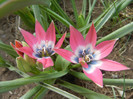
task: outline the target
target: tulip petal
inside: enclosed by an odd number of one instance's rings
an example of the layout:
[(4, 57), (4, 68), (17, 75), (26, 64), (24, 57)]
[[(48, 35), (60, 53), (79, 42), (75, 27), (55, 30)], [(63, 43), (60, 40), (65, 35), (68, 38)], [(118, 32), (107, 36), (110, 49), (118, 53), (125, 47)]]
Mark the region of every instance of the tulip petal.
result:
[(55, 34), (55, 30), (54, 23), (52, 21), (48, 29), (47, 28), (46, 36), (45, 40), (46, 38), (46, 40), (54, 42), (55, 45), (56, 38)]
[(40, 23), (36, 20), (35, 28), (36, 36), (37, 39), (40, 44), (41, 40), (45, 40), (46, 33), (45, 32), (43, 28)]
[(102, 72), (97, 68), (90, 66), (87, 68), (83, 68), (83, 71), (85, 75), (89, 78), (95, 83), (99, 86), (102, 87), (103, 87), (103, 79)]
[(56, 48), (60, 48), (65, 38), (66, 34), (67, 33), (65, 33), (58, 42), (55, 47)]
[(18, 48), (18, 50), (24, 53), (33, 58), (35, 58), (33, 55), (33, 50), (29, 47), (20, 47), (22, 48)]
[(80, 46), (84, 46), (85, 44), (84, 38), (83, 37), (81, 33), (73, 27), (71, 25), (70, 28), (70, 45), (74, 53), (76, 49)]
[(17, 45), (17, 47), (13, 45), (14, 44), (10, 42), (10, 44), (14, 49), (17, 53), (19, 55), (22, 57), (23, 57), (24, 53), (18, 50), (17, 48), (21, 48), (20, 45), (16, 44), (16, 43), (15, 41), (15, 45)]
[(88, 68), (88, 64), (85, 62), (83, 58), (79, 58), (79, 62), (84, 68)]
[(37, 42), (37, 39), (34, 37), (36, 36), (34, 36), (30, 33), (22, 29), (20, 29), (21, 32), (25, 40), (31, 48), (35, 45), (34, 44), (38, 43)]
[(24, 46), (21, 44), (22, 43), (17, 40), (15, 40), (15, 44), (16, 48), (20, 48)]
[(108, 71), (118, 71), (131, 69), (115, 61), (110, 60), (106, 59), (103, 59), (101, 60), (102, 64), (101, 65), (97, 67), (97, 68)]
[(78, 63), (78, 57), (77, 57), (70, 51), (63, 49), (54, 49), (54, 51), (67, 60), (73, 63)]
[(89, 30), (89, 32), (88, 32), (86, 37), (85, 42), (86, 45), (91, 44), (94, 49), (95, 46), (97, 37), (96, 32), (94, 25), (93, 23)]
[(43, 57), (43, 58), (36, 60), (39, 62), (43, 64), (43, 69), (47, 68), (54, 65), (54, 64), (51, 58), (49, 57)]
[(96, 56), (99, 56), (100, 55), (99, 59), (101, 59), (109, 55), (111, 52), (113, 48), (116, 41), (117, 40), (108, 40), (110, 41), (105, 41), (97, 45), (96, 48), (97, 51), (95, 53)]

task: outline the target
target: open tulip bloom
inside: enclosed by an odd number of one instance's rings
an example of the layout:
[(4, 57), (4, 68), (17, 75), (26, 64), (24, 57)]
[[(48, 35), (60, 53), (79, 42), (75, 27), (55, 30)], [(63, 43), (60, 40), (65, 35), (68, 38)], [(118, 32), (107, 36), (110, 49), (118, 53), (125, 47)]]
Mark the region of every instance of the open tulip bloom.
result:
[(43, 64), (43, 69), (54, 65), (52, 60), (50, 56), (51, 56), (55, 53), (54, 49), (56, 49), (60, 48), (65, 38), (66, 32), (58, 42), (55, 46), (56, 38), (54, 23), (52, 21), (48, 29), (47, 28), (47, 32), (44, 31), (44, 30), (38, 21), (36, 21), (35, 29), (36, 37), (30, 33), (22, 29), (20, 29), (21, 32), (25, 40), (29, 46), (30, 47), (24, 47), (18, 48), (19, 50), (20, 51), (35, 59), (37, 59), (37, 61)]
[(102, 59), (109, 55), (112, 50), (114, 45), (116, 41), (117, 40), (111, 40), (105, 41), (101, 43), (96, 46), (96, 41), (97, 37), (94, 25), (92, 24), (86, 37), (84, 41), (84, 39), (81, 33), (77, 30), (74, 27), (70, 26), (70, 44), (72, 51), (73, 52), (63, 49), (55, 49), (55, 52), (62, 56), (63, 57), (67, 60), (73, 63), (80, 63), (82, 66), (84, 74), (94, 82), (98, 85), (102, 87), (103, 85), (103, 78), (101, 70), (112, 71), (117, 71), (130, 69), (125, 66), (117, 62), (110, 60), (106, 59)]

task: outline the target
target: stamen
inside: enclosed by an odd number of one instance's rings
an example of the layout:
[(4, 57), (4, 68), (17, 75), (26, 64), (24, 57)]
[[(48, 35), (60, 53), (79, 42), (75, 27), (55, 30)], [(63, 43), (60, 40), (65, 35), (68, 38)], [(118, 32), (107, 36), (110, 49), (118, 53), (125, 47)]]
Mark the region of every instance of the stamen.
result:
[(89, 55), (85, 55), (84, 60), (88, 63), (92, 61), (93, 57), (91, 54), (87, 54)]

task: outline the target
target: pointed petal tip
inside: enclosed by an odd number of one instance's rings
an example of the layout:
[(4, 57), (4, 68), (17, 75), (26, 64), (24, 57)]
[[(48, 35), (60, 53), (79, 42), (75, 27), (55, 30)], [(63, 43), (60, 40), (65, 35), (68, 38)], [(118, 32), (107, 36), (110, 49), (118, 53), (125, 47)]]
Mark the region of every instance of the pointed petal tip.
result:
[(39, 22), (36, 18), (35, 23), (36, 24), (40, 23)]
[(14, 46), (12, 42), (10, 42), (10, 45), (13, 47)]
[(115, 39), (116, 41), (120, 39), (118, 38)]
[(94, 28), (94, 23), (92, 21), (92, 25)]
[(21, 31), (23, 29), (19, 27), (17, 28)]
[(17, 40), (15, 40), (15, 43), (17, 43), (21, 44), (21, 42)]
[(122, 70), (130, 70), (131, 68), (124, 66), (126, 67)]
[(52, 19), (51, 24), (54, 24), (54, 21)]
[(70, 26), (70, 30), (73, 29), (75, 28), (71, 25)]
[(104, 83), (100, 84), (95, 83), (96, 85), (102, 88), (103, 88), (103, 84)]

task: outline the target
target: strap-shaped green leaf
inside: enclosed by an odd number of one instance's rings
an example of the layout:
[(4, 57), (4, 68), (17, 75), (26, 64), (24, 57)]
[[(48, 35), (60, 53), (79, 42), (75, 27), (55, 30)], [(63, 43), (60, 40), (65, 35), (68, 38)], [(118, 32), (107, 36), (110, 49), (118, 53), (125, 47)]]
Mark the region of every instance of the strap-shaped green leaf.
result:
[(50, 73), (51, 74), (46, 73), (42, 73), (38, 75), (30, 77), (22, 78), (14, 80), (8, 81), (4, 81), (0, 82), (0, 93), (7, 91), (9, 91), (4, 89), (8, 88), (12, 88), (13, 89), (23, 85), (35, 82), (39, 82), (45, 80), (56, 78), (58, 78), (65, 75), (66, 73), (67, 75), (68, 70), (65, 70), (65, 71)]
[(130, 23), (120, 28), (106, 36), (97, 41), (97, 44), (101, 43), (102, 41), (114, 39), (120, 38), (128, 34), (129, 32), (130, 34), (133, 30), (133, 22)]
[[(107, 85), (122, 85), (122, 87), (124, 83), (125, 85), (126, 86), (133, 86), (133, 79), (111, 79), (103, 78), (103, 83)], [(91, 81), (85, 74), (80, 72), (70, 71), (69, 73), (78, 78), (83, 80), (90, 81)]]
[(2, 2), (0, 2), (0, 17), (2, 17), (8, 14), (18, 10), (27, 6), (35, 4), (41, 4), (45, 6), (49, 6), (50, 2), (50, 0), (6, 0)]
[(72, 90), (84, 96), (88, 99), (111, 99), (111, 98), (106, 96), (102, 94), (97, 93), (88, 89), (81, 87), (77, 85), (72, 84), (65, 81), (63, 81), (61, 80), (59, 84), (62, 86)]
[(0, 41), (0, 50), (4, 51), (10, 55), (15, 58), (18, 56), (14, 49), (10, 46), (6, 44), (5, 44)]

